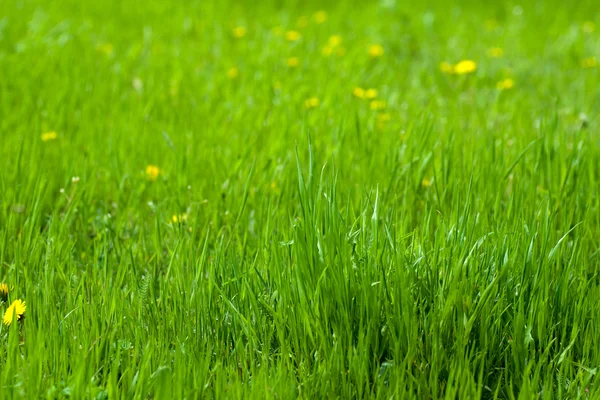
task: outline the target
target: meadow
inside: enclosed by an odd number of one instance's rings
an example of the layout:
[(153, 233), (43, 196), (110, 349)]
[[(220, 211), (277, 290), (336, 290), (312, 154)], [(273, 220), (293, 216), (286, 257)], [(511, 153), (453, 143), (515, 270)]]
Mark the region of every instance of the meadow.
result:
[(406, 2), (397, 0), (328, 2), (276, 0), (256, 2), (225, 1), (0, 0), (0, 313), (0, 398), (77, 398), (468, 399), (600, 399), (600, 226), (600, 9), (595, 1)]

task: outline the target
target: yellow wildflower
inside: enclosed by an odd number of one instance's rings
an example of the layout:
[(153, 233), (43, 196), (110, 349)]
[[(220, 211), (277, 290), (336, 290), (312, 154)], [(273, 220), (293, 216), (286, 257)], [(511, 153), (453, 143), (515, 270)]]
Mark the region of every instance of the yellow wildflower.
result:
[(46, 132), (41, 134), (41, 140), (45, 142), (57, 139), (57, 133), (53, 131), (49, 131), (51, 132)]
[(441, 72), (448, 73), (453, 73), (454, 71), (454, 66), (451, 64), (447, 62), (442, 62), (439, 67)]
[(582, 26), (582, 30), (586, 33), (591, 33), (595, 31), (595, 23), (591, 21), (585, 21)]
[(241, 38), (245, 36), (247, 32), (247, 30), (246, 28), (242, 26), (237, 26), (239, 27), (235, 27), (232, 31), (233, 36), (237, 38)]
[(299, 58), (295, 57), (291, 57), (287, 59), (287, 64), (288, 66), (294, 68), (292, 67), (297, 67), (299, 64)]
[(8, 285), (4, 283), (1, 283), (0, 286), (0, 299), (1, 301), (5, 301), (8, 299), (9, 289)]
[(355, 87), (353, 90), (353, 95), (358, 98), (364, 99), (365, 97), (365, 91), (363, 88), (359, 87)]
[(372, 44), (368, 47), (368, 51), (369, 55), (373, 58), (375, 58), (383, 56), (384, 52), (384, 48), (381, 45), (377, 44)]
[(328, 45), (331, 47), (336, 47), (342, 44), (342, 38), (341, 36), (336, 34), (337, 35), (333, 35), (328, 38)]
[(227, 77), (230, 79), (234, 79), (238, 77), (239, 75), (239, 70), (235, 67), (231, 67), (233, 68), (228, 69), (227, 73)]
[(423, 187), (427, 188), (427, 187), (431, 186), (432, 182), (432, 180), (425, 178), (423, 178), (422, 183), (421, 183)]
[(477, 67), (477, 65), (474, 61), (470, 60), (464, 60), (457, 63), (454, 67), (454, 73), (461, 75), (463, 74), (467, 74), (471, 73), (475, 71)]
[(498, 90), (505, 90), (513, 88), (514, 84), (514, 82), (512, 79), (508, 78), (505, 79), (500, 81), (499, 81), (496, 86)]
[(381, 110), (385, 109), (387, 105), (385, 101), (379, 100), (372, 100), (370, 103), (370, 109), (373, 110)]
[(285, 39), (289, 41), (296, 41), (300, 39), (301, 38), (301, 34), (297, 31), (291, 30), (285, 32)]
[(183, 214), (176, 214), (172, 216), (172, 222), (176, 224), (179, 223), (183, 223), (187, 221), (188, 219), (188, 215), (185, 213), (181, 213)]
[(365, 91), (364, 95), (366, 99), (370, 99), (371, 100), (377, 97), (378, 93), (379, 92), (375, 89), (371, 88), (366, 90)]
[(581, 60), (581, 66), (584, 68), (593, 68), (597, 66), (598, 64), (598, 62), (596, 58), (594, 57), (589, 57)]
[(312, 97), (305, 100), (304, 104), (306, 109), (312, 109), (318, 107), (320, 103), (319, 98), (316, 97)]
[(157, 166), (153, 165), (148, 165), (145, 170), (147, 178), (152, 181), (158, 180), (157, 179), (160, 174), (160, 170)]
[(26, 310), (26, 305), (24, 301), (18, 299), (13, 302), (7, 309), (3, 317), (3, 321), (5, 325), (9, 325), (12, 323), (14, 316), (18, 320), (22, 319)]
[(499, 47), (492, 47), (487, 50), (487, 55), (492, 58), (499, 58), (503, 56), (503, 49)]
[(327, 18), (328, 16), (326, 12), (321, 10), (321, 11), (316, 12), (313, 16), (314, 19), (316, 23), (321, 24), (327, 21)]

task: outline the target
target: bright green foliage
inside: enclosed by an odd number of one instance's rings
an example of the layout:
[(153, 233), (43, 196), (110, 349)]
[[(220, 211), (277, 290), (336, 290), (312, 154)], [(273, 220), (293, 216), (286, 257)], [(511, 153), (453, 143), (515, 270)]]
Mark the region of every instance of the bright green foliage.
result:
[(596, 1), (451, 2), (351, 1), (334, 4), (269, 0), (262, 2), (130, 0), (0, 0), (0, 277), (11, 289), (2, 311), (17, 298), (27, 302), (24, 318), (0, 329), (0, 398), (267, 398), (526, 399), (600, 399), (597, 375), (600, 362), (600, 17)]

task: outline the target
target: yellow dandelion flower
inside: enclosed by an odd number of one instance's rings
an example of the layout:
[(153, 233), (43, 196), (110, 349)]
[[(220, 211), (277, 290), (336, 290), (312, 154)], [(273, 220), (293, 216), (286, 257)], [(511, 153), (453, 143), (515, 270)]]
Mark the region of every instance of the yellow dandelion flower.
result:
[(242, 26), (238, 26), (238, 27), (233, 28), (232, 33), (235, 38), (240, 38), (244, 37), (247, 33), (247, 29), (246, 28)]
[(598, 64), (598, 62), (596, 58), (594, 57), (589, 57), (581, 60), (581, 67), (586, 68), (593, 68), (597, 66)]
[(297, 41), (301, 38), (301, 34), (297, 31), (291, 30), (285, 32), (285, 39), (289, 41)]
[(157, 166), (153, 165), (148, 165), (145, 170), (147, 178), (152, 181), (158, 180), (157, 179), (160, 174), (160, 170)]
[(8, 299), (9, 289), (8, 285), (5, 283), (1, 283), (0, 286), (0, 300), (5, 301)]
[(183, 214), (176, 214), (172, 216), (172, 222), (175, 224), (179, 223), (183, 223), (187, 221), (188, 219), (188, 215), (185, 213), (181, 213)]
[(445, 73), (450, 73), (450, 74), (454, 72), (454, 66), (451, 64), (447, 62), (443, 62), (439, 64), (440, 71), (441, 71)]
[(17, 320), (21, 320), (25, 314), (26, 308), (26, 303), (19, 299), (16, 300), (7, 308), (3, 317), (3, 321), (5, 325), (10, 325), (12, 322), (15, 315)]
[(370, 100), (375, 99), (378, 95), (378, 91), (375, 89), (372, 88), (365, 90), (365, 94), (364, 92), (365, 98)]
[(57, 139), (57, 133), (53, 131), (49, 131), (51, 132), (46, 132), (41, 134), (41, 140), (45, 142)]
[(498, 82), (496, 86), (498, 90), (505, 90), (513, 88), (514, 84), (514, 82), (511, 78), (507, 78)]
[(502, 57), (504, 53), (502, 48), (498, 47), (492, 47), (487, 50), (487, 55), (492, 58), (498, 58)]
[(315, 97), (311, 97), (311, 98), (306, 99), (304, 103), (306, 109), (311, 109), (315, 108), (319, 106), (320, 102), (319, 98)]
[(591, 33), (595, 31), (595, 23), (591, 21), (585, 21), (582, 26), (582, 30), (586, 33)]
[(381, 100), (372, 100), (370, 103), (370, 109), (375, 111), (378, 110), (382, 110), (386, 108), (387, 106), (386, 102)]
[(328, 16), (326, 12), (321, 10), (321, 11), (316, 12), (313, 16), (313, 18), (317, 24), (321, 24), (327, 21)]
[(342, 44), (342, 38), (341, 36), (336, 34), (337, 35), (333, 35), (328, 38), (328, 44), (329, 46), (334, 48)]
[(302, 16), (298, 18), (296, 25), (299, 29), (306, 28), (304, 27), (308, 26), (310, 19), (306, 16)]
[(365, 91), (363, 88), (359, 87), (355, 87), (352, 92), (354, 96), (358, 98), (363, 99), (365, 98)]
[(238, 77), (239, 75), (239, 70), (235, 67), (231, 67), (233, 68), (229, 68), (227, 72), (227, 77), (230, 79), (234, 79)]
[(369, 55), (373, 58), (375, 58), (383, 56), (384, 52), (384, 48), (381, 45), (377, 44), (372, 44), (368, 47), (368, 51)]
[(287, 59), (287, 64), (288, 66), (293, 68), (298, 66), (300, 62), (298, 57), (291, 57)]
[(425, 178), (423, 178), (421, 185), (426, 188), (431, 186), (432, 182), (432, 180)]
[(457, 63), (454, 67), (454, 73), (461, 75), (463, 74), (467, 74), (471, 73), (475, 71), (477, 67), (477, 65), (474, 61), (470, 60), (464, 60)]

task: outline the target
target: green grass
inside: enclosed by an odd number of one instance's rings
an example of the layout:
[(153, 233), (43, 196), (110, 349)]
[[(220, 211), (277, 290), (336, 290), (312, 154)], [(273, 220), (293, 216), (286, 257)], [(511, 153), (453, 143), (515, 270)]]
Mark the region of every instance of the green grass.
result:
[[(324, 5), (319, 2), (267, 1), (255, 5), (222, 1), (0, 0), (0, 280), (13, 288), (1, 311), (18, 298), (27, 302), (25, 319), (0, 328), (0, 398), (232, 398), (599, 399), (600, 329), (600, 89), (600, 16), (596, 2), (538, 1), (446, 4), (443, 0), (420, 3), (351, 1)], [(439, 63), (473, 59), (478, 69), (466, 75), (444, 73)], [(385, 109), (352, 95), (354, 87), (375, 88)], [(384, 47), (381, 58), (368, 55), (371, 43)], [(515, 85), (502, 91), (496, 84), (510, 77)], [(289, 29), (301, 33), (298, 41), (285, 40)], [(155, 181), (145, 172), (148, 166), (159, 167)], [(305, 100), (318, 97), (317, 107), (306, 109)], [(504, 49), (501, 58), (488, 54), (495, 46)], [(234, 27), (245, 27), (245, 36), (235, 38)], [(41, 140), (46, 132), (56, 132), (55, 140)], [(299, 66), (287, 65), (296, 56)]]

